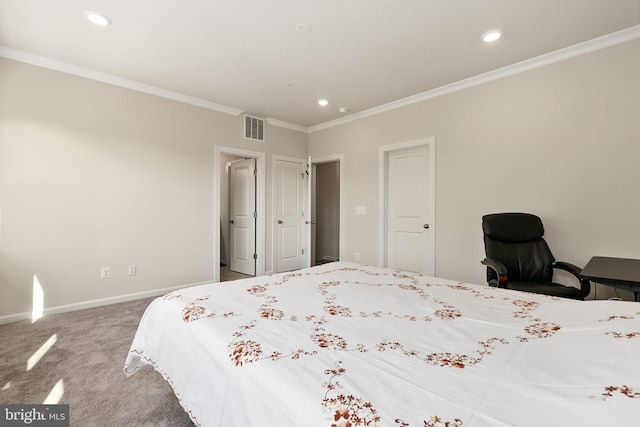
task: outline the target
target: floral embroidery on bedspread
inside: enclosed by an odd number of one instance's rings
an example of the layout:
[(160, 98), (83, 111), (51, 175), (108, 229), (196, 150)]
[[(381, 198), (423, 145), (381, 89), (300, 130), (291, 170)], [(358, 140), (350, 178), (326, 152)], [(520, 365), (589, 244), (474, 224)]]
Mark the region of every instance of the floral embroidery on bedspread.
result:
[[(601, 322), (607, 322), (612, 321), (617, 319), (630, 320), (634, 320), (635, 318), (634, 316), (624, 315), (612, 315), (607, 318), (608, 319), (602, 319), (598, 321)], [(640, 314), (640, 311), (639, 313), (636, 314)]]
[(433, 416), (429, 421), (425, 421), (424, 423), (424, 427), (456, 427), (464, 425), (460, 419), (456, 419), (453, 421), (445, 421), (441, 419), (441, 418), (437, 416)]
[[(416, 358), (434, 366), (461, 368), (479, 363), (496, 348), (496, 344), (509, 345), (507, 338), (491, 337), (477, 342), (478, 348), (467, 353), (451, 352), (431, 352), (410, 348), (400, 342), (384, 339), (376, 344), (352, 343), (338, 333), (328, 330), (329, 322), (326, 316), (308, 315), (303, 319), (311, 325), (309, 338), (320, 349), (363, 352), (376, 351), (398, 351), (408, 357)], [(463, 317), (463, 313), (454, 305), (430, 295), (426, 290), (434, 286), (444, 286), (455, 291), (468, 292), (479, 298), (490, 299), (495, 298), (463, 284), (449, 285), (419, 283), (421, 276), (395, 272), (391, 276), (404, 281), (397, 283), (368, 283), (362, 280), (352, 282), (330, 280), (319, 282), (317, 289), (323, 299), (323, 309), (330, 317), (354, 317), (351, 308), (339, 303), (338, 295), (331, 290), (342, 286), (352, 284), (375, 287), (396, 287), (414, 293), (421, 299), (430, 300), (436, 305), (441, 307), (434, 310), (434, 316), (443, 321), (451, 321)], [(232, 335), (237, 339), (228, 344), (229, 356), (236, 367), (266, 359), (277, 360), (284, 358), (298, 359), (301, 355), (316, 355), (318, 350), (311, 350), (303, 348), (292, 349), (288, 352), (274, 351), (265, 351), (264, 344), (249, 336), (248, 332), (257, 326), (256, 319), (242, 326)], [(370, 276), (384, 276), (388, 273), (378, 273), (352, 268), (343, 268), (317, 273), (293, 273), (282, 276), (279, 280), (253, 285), (247, 289), (248, 293), (262, 300), (258, 310), (259, 319), (282, 320), (286, 317), (285, 311), (274, 305), (279, 303), (278, 298), (268, 293), (270, 289), (281, 285), (297, 277), (308, 275), (323, 276), (335, 271), (358, 271)], [(536, 318), (523, 328), (527, 335), (517, 337), (522, 343), (534, 338), (548, 338), (560, 330), (560, 325)], [(420, 320), (427, 322), (434, 321), (430, 315), (417, 316), (413, 314), (397, 313), (377, 310), (372, 312), (359, 312), (357, 316), (361, 318), (374, 318), (391, 317), (413, 322)], [(540, 305), (536, 302), (519, 299), (511, 302), (518, 308), (512, 315), (517, 318), (531, 318), (534, 312)], [(197, 300), (185, 308), (185, 320), (196, 320), (204, 316), (203, 307), (199, 306)], [(298, 322), (297, 316), (290, 316), (289, 321)]]
[(388, 350), (395, 350), (399, 351), (406, 356), (418, 358), (426, 363), (437, 366), (447, 366), (457, 368), (463, 368), (468, 365), (474, 365), (479, 363), (486, 355), (490, 355), (492, 350), (496, 348), (495, 343), (508, 344), (508, 341), (503, 338), (491, 338), (485, 341), (479, 342), (480, 348), (473, 351), (478, 356), (472, 356), (465, 354), (446, 352), (426, 353), (413, 349), (406, 348), (402, 343), (385, 340), (381, 341), (374, 347), (369, 347), (360, 343), (350, 347), (345, 338), (335, 334), (326, 332), (324, 327), (328, 322), (325, 317), (308, 316), (306, 320), (312, 322), (314, 334), (310, 337), (319, 347), (339, 351), (352, 351), (367, 352), (375, 349), (381, 352)]
[(208, 310), (205, 306), (200, 303), (209, 299), (209, 297), (204, 297), (198, 298), (185, 307), (182, 311), (182, 318), (185, 323), (191, 322), (206, 318), (209, 319), (219, 317), (224, 317), (237, 316), (237, 314), (230, 312), (219, 314)]
[(615, 338), (619, 338), (617, 339), (624, 338), (631, 339), (633, 338), (640, 337), (640, 332), (625, 333), (613, 332), (605, 332), (605, 335), (611, 335)]
[[(322, 384), (326, 391), (321, 404), (325, 412), (329, 413), (328, 419), (330, 423), (330, 427), (348, 427), (363, 426), (376, 427), (382, 419), (371, 402), (366, 401), (360, 397), (349, 394), (340, 393), (337, 391), (344, 388), (339, 379), (342, 375), (346, 373), (346, 369), (342, 367), (342, 361), (337, 361), (334, 369), (328, 369), (323, 373), (330, 376), (329, 380)], [(453, 421), (445, 421), (438, 416), (431, 416), (429, 420), (423, 420), (423, 427), (459, 427), (463, 425), (463, 422), (457, 418)], [(410, 427), (410, 424), (398, 418), (394, 423), (401, 427)]]
[[(242, 366), (246, 363), (250, 363), (266, 359), (277, 360), (288, 357), (294, 360), (299, 358), (302, 355), (316, 355), (317, 351), (307, 351), (303, 349), (298, 349), (286, 355), (277, 351), (273, 351), (269, 356), (262, 356), (263, 352), (261, 344), (254, 340), (246, 339), (233, 341), (228, 345), (229, 353), (229, 357), (235, 366)], [(256, 321), (252, 320), (249, 324), (240, 326), (240, 330), (235, 332), (233, 336), (237, 338), (245, 338), (248, 331), (256, 326)]]
[(522, 300), (516, 300), (512, 302), (516, 306), (520, 308), (519, 310), (514, 312), (514, 318), (526, 318), (531, 317), (531, 313), (536, 310), (539, 306), (538, 302)]
[[(630, 339), (640, 337), (640, 332), (626, 332), (610, 331), (603, 334), (610, 335), (617, 339), (625, 339), (623, 338)], [(599, 322), (611, 322), (618, 319), (625, 320), (635, 320), (636, 317), (631, 315), (612, 315), (607, 318), (599, 320)], [(638, 312), (637, 315), (640, 315), (640, 312)]]
[(477, 355), (476, 357), (465, 354), (446, 352), (439, 352), (426, 354), (422, 354), (418, 351), (404, 348), (401, 343), (384, 341), (378, 344), (377, 351), (395, 350), (399, 350), (405, 355), (411, 357), (415, 357), (429, 364), (442, 367), (446, 366), (461, 369), (468, 365), (474, 365), (480, 363), (486, 355), (491, 355), (496, 346), (493, 343), (510, 344), (504, 338), (491, 338), (486, 341), (477, 343), (480, 345), (480, 349), (474, 351)]
[(443, 320), (452, 320), (461, 316), (462, 315), (460, 311), (454, 308), (448, 308), (444, 309), (436, 310), (435, 313), (436, 317), (437, 317)]
[(464, 291), (470, 293), (476, 297), (479, 298), (487, 299), (488, 300), (493, 299), (496, 297), (493, 295), (488, 295), (481, 292), (479, 290), (463, 284), (461, 283), (457, 283), (459, 284), (451, 285), (445, 285), (451, 289), (460, 291)]
[[(432, 416), (429, 421), (423, 421), (423, 427), (458, 427), (463, 425), (463, 422), (457, 418), (452, 421), (446, 421), (442, 419), (438, 416)], [(410, 427), (410, 424), (400, 419), (396, 419), (395, 422), (399, 427)]]
[[(282, 321), (287, 317), (285, 310), (277, 306), (280, 300), (269, 292), (304, 273), (293, 273), (282, 276), (279, 280), (253, 285), (245, 290), (260, 301), (257, 311), (257, 318), (239, 326), (233, 334), (234, 339), (228, 344), (228, 355), (232, 363), (238, 367), (268, 359), (275, 361), (286, 358), (295, 360), (303, 356), (313, 356), (324, 349), (342, 352), (394, 351), (434, 366), (462, 369), (479, 363), (496, 349), (497, 344), (509, 345), (507, 338), (491, 337), (477, 342), (478, 347), (465, 352), (450, 352), (446, 351), (432, 352), (412, 348), (401, 342), (386, 338), (376, 343), (367, 344), (349, 341), (338, 333), (328, 330), (330, 324), (329, 319), (338, 317), (349, 318), (354, 317), (353, 311), (339, 299), (335, 290), (344, 285), (354, 285), (375, 287), (396, 287), (415, 294), (417, 298), (432, 302), (435, 306), (433, 316), (441, 321), (450, 322), (463, 317), (464, 313), (451, 303), (431, 295), (430, 288), (445, 286), (455, 291), (468, 292), (477, 298), (490, 299), (495, 297), (461, 284), (447, 285), (418, 283), (421, 276), (396, 272), (392, 274), (395, 279), (402, 279), (401, 283), (367, 283), (361, 279), (356, 282), (328, 280), (318, 283), (317, 289), (322, 298), (322, 309), (327, 316), (310, 314), (301, 319), (290, 314), (288, 320), (292, 322), (304, 321), (310, 325), (310, 341), (318, 347), (314, 349), (296, 348), (287, 351), (271, 350), (251, 333), (262, 321)], [(331, 376), (323, 405), (332, 410), (334, 425), (344, 427), (352, 425), (374, 425), (380, 419), (371, 404), (353, 396), (339, 395), (330, 397), (328, 393), (339, 387), (338, 377), (345, 372), (342, 368), (327, 371)], [(182, 320), (187, 323), (206, 318), (236, 316), (233, 312), (217, 314), (207, 308), (204, 303), (210, 296), (205, 296), (192, 301), (182, 309)], [(548, 338), (560, 330), (560, 326), (552, 322), (545, 322), (539, 318), (534, 318), (523, 328), (527, 335), (518, 337), (522, 343), (534, 338)], [(389, 317), (413, 322), (418, 321), (432, 322), (433, 318), (429, 314), (397, 313), (381, 310), (369, 312), (361, 311), (356, 316), (362, 318), (380, 318)], [(536, 302), (519, 299), (511, 302), (517, 307), (512, 316), (522, 319), (531, 318), (540, 304)], [(445, 421), (434, 415), (428, 421), (424, 421), (424, 427), (461, 426), (461, 420)], [(384, 276), (386, 273), (374, 273), (363, 270), (349, 268), (340, 270), (360, 271), (370, 276)], [(181, 298), (178, 294), (169, 294), (166, 299)], [(319, 276), (332, 272), (328, 270), (314, 275)]]
[(640, 392), (635, 392), (634, 389), (626, 385), (620, 386), (609, 386), (605, 387), (605, 391), (601, 395), (600, 397), (594, 396), (590, 396), (591, 399), (597, 399), (606, 400), (610, 397), (614, 397), (614, 393), (620, 395), (635, 399), (640, 398)]
[(362, 398), (351, 395), (337, 394), (337, 390), (343, 388), (342, 384), (337, 379), (347, 371), (341, 365), (341, 361), (337, 361), (335, 369), (325, 370), (325, 374), (330, 376), (329, 380), (322, 385), (327, 389), (321, 404), (325, 411), (330, 413), (331, 427), (369, 426), (374, 427), (380, 419), (376, 410), (370, 402), (366, 402)]
[(531, 339), (536, 339), (548, 338), (552, 336), (562, 328), (560, 326), (552, 322), (544, 322), (540, 319), (533, 319), (533, 323), (526, 325), (524, 329), (531, 337), (522, 336), (518, 336), (520, 342), (527, 342)]
[[(238, 314), (232, 312), (228, 312), (221, 314), (217, 314), (214, 312), (209, 310), (201, 303), (208, 300), (211, 296), (205, 296), (203, 297), (197, 298), (183, 308), (181, 314), (182, 320), (186, 323), (193, 322), (202, 319), (208, 319), (222, 317), (238, 316)], [(161, 297), (162, 300), (166, 301), (185, 298), (179, 291), (175, 291)]]
[(262, 347), (260, 344), (253, 340), (241, 340), (239, 341), (234, 341), (228, 346), (230, 353), (229, 355), (235, 366), (242, 366), (246, 363), (250, 363), (266, 359), (277, 360), (288, 357), (294, 360), (298, 359), (302, 355), (314, 355), (318, 353), (315, 351), (307, 351), (303, 349), (298, 349), (287, 354), (286, 355), (277, 351), (273, 351), (270, 355), (261, 357), (263, 352)]

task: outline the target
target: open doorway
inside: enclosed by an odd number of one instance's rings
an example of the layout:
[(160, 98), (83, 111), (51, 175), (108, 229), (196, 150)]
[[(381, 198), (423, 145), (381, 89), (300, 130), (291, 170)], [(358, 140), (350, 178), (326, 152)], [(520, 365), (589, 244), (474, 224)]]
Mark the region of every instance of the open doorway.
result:
[(254, 158), (247, 158), (222, 152), (220, 160), (225, 166), (221, 167), (220, 220), (220, 281), (227, 281), (255, 276), (256, 232), (256, 203), (255, 196), (256, 185), (255, 166), (256, 162)]
[[(214, 154), (214, 216), (214, 255), (213, 264), (214, 281), (224, 281), (264, 274), (265, 264), (265, 154), (263, 153), (227, 147), (216, 146)], [(247, 174), (243, 168), (236, 169), (240, 175), (247, 179), (252, 175), (254, 195), (248, 196), (255, 201), (255, 207), (250, 209), (250, 214), (244, 217), (250, 216), (253, 223), (251, 226), (254, 231), (254, 236), (244, 240), (253, 243), (241, 246), (242, 251), (236, 251), (233, 247), (232, 240), (236, 242), (240, 241), (233, 236), (234, 230), (230, 228), (230, 221), (237, 221), (237, 217), (231, 218), (229, 214), (230, 186), (229, 171), (243, 160), (252, 160), (254, 172)], [(247, 274), (234, 272), (230, 269), (234, 254), (245, 254), (241, 257), (251, 262), (251, 271)], [(247, 196), (246, 192), (241, 192), (242, 197)]]
[(311, 253), (310, 261), (312, 266), (340, 260), (341, 244), (341, 235), (340, 231), (341, 223), (341, 163), (339, 158), (322, 161), (312, 160), (311, 187), (311, 243), (310, 247)]

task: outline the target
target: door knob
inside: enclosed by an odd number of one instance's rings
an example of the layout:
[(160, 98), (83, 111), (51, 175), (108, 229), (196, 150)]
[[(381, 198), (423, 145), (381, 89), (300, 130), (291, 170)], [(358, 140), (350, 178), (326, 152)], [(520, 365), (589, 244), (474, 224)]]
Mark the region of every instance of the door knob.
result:
[(283, 221), (282, 220), (278, 220), (277, 223), (279, 224), (283, 224)]
[(229, 222), (230, 224), (234, 224), (234, 220), (230, 220)]
[(429, 224), (424, 224), (423, 227), (425, 229), (429, 229)]

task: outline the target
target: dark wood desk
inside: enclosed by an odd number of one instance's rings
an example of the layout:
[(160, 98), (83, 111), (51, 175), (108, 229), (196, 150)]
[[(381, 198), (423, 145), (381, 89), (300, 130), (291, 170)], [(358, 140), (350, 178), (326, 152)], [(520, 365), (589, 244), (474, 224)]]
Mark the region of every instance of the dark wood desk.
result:
[(633, 292), (635, 301), (640, 301), (640, 260), (633, 259), (594, 256), (587, 264), (581, 272), (582, 276), (593, 282), (631, 291)]

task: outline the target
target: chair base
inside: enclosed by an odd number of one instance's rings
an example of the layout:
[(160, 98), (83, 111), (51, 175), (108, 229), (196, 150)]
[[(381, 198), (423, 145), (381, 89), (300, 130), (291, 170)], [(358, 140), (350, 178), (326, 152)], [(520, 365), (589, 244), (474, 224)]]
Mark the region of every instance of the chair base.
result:
[[(509, 289), (527, 292), (547, 295), (578, 300), (584, 300), (581, 290), (577, 288), (554, 283), (541, 283), (509, 281), (506, 286), (506, 289)], [(495, 282), (491, 284), (495, 286)]]

